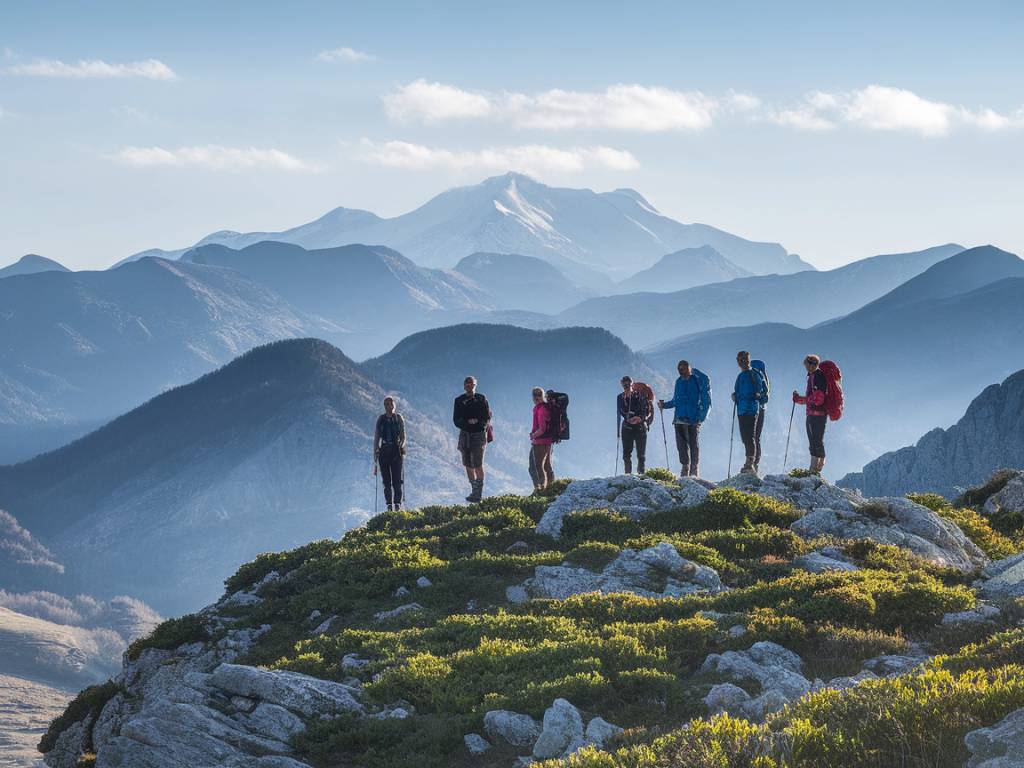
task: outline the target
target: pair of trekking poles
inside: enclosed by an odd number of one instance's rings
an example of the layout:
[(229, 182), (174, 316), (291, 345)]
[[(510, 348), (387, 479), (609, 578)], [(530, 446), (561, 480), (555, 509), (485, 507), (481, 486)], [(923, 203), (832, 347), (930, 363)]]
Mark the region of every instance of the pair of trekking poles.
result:
[[(730, 434), (730, 442), (729, 459), (727, 473), (727, 477), (731, 477), (731, 465), (733, 453), (734, 437), (736, 420), (737, 403), (734, 404)], [(791, 415), (787, 432), (787, 438), (786, 442), (782, 472), (785, 473), (785, 469), (788, 462), (788, 454), (796, 403), (792, 402)]]

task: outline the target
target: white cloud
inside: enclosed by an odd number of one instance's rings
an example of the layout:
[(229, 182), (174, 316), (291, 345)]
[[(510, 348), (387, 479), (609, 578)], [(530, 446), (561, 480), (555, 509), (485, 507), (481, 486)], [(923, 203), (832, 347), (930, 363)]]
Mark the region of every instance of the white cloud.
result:
[(369, 162), (389, 167), (423, 171), (437, 169), (460, 170), (515, 170), (530, 173), (559, 172), (578, 172), (591, 168), (615, 170), (631, 170), (640, 165), (630, 152), (602, 146), (561, 148), (544, 145), (528, 145), (488, 148), (477, 150), (452, 150), (436, 148), (400, 141), (377, 143), (363, 139), (363, 159)]
[(113, 157), (120, 162), (137, 168), (156, 167), (197, 167), (218, 170), (263, 169), (309, 172), (316, 171), (316, 167), (294, 156), (277, 149), (241, 148), (213, 145), (171, 148), (126, 146)]
[(420, 79), (400, 87), (384, 97), (386, 111), (392, 119), (401, 121), (418, 120), (429, 123), (459, 119), (488, 119), (507, 120), (517, 127), (547, 130), (596, 129), (642, 132), (655, 132), (681, 130), (701, 130), (711, 125), (717, 103), (698, 91), (677, 91), (666, 88), (637, 85), (613, 85), (600, 92), (591, 92), (554, 89), (533, 94), (515, 93), (491, 93), (465, 90), (454, 86)]
[(748, 93), (729, 90), (726, 97), (726, 102), (734, 111), (741, 112), (750, 112), (760, 108), (762, 104), (762, 100), (755, 95)]
[(321, 51), (316, 57), (317, 61), (329, 63), (338, 61), (351, 62), (361, 62), (376, 61), (376, 56), (348, 47), (340, 47), (335, 49)]
[(6, 70), (9, 74), (57, 78), (83, 79), (100, 78), (121, 78), (138, 77), (148, 79), (169, 81), (177, 79), (177, 74), (169, 67), (159, 60), (151, 59), (130, 63), (109, 63), (102, 60), (81, 60), (71, 63), (50, 59), (39, 59), (31, 63), (12, 66)]
[(843, 123), (877, 131), (907, 132), (927, 137), (947, 136), (959, 127), (973, 127), (991, 131), (1024, 126), (1024, 116), (1020, 112), (1007, 116), (989, 108), (972, 109), (943, 102), (926, 99), (909, 90), (873, 84), (862, 88), (840, 93), (814, 92), (805, 97), (802, 103), (795, 107), (769, 109), (765, 115), (770, 121), (804, 130), (826, 130)]
[(399, 121), (418, 119), (428, 123), (454, 119), (485, 118), (497, 113), (488, 96), (440, 83), (431, 83), (421, 79), (400, 87), (396, 92), (383, 96), (386, 112), (391, 119)]

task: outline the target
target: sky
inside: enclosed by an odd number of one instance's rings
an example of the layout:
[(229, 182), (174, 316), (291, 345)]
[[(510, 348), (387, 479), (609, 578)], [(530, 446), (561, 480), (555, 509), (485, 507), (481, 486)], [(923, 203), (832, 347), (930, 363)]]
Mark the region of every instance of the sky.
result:
[(707, 223), (751, 239), (777, 241), (822, 269), (867, 256), (957, 242), (967, 246), (990, 243), (1024, 255), (1024, 2), (645, 2), (392, 3), (302, 2), (60, 2), (4, 0), (0, 13), (0, 266), (31, 252), (54, 258), (74, 269), (102, 269), (141, 249), (186, 247), (214, 230), (276, 230), (307, 222), (340, 205), (392, 216), (411, 210), (445, 189), (518, 169), (548, 184), (604, 190), (632, 186), (664, 213), (682, 221)]

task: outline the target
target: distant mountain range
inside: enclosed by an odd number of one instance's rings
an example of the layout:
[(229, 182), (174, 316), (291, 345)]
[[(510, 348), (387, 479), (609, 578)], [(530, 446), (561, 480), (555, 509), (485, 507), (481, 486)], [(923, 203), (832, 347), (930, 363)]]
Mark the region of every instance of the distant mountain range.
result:
[(784, 275), (766, 275), (743, 278), (661, 294), (654, 286), (647, 288), (649, 292), (590, 299), (557, 315), (555, 321), (566, 325), (602, 325), (636, 348), (665, 341), (682, 334), (735, 326), (743, 326), (766, 322), (782, 322), (805, 327), (854, 311), (939, 262), (963, 250), (962, 245), (948, 244), (917, 252), (877, 256), (857, 261), (843, 267), (824, 272), (806, 271)]
[[(415, 210), (393, 218), (381, 218), (368, 211), (338, 208), (310, 223), (279, 232), (214, 232), (195, 245), (220, 244), (237, 250), (261, 241), (272, 240), (294, 243), (313, 250), (355, 243), (385, 245), (398, 251), (422, 266), (451, 268), (462, 258), (477, 252), (510, 253), (542, 258), (560, 269), (575, 282), (592, 290), (608, 286), (609, 276), (623, 278), (654, 263), (667, 253), (708, 244), (739, 267), (757, 274), (788, 273), (812, 268), (779, 244), (754, 242), (703, 224), (683, 224), (661, 214), (635, 190), (622, 189), (600, 194), (587, 189), (552, 188), (522, 174), (512, 173), (443, 192)], [(190, 249), (175, 251), (147, 251), (140, 254), (173, 257)]]
[(752, 276), (752, 272), (731, 262), (710, 246), (701, 246), (696, 248), (689, 248), (665, 255), (654, 265), (622, 281), (615, 286), (614, 292), (622, 294), (640, 292), (669, 293), (707, 284), (725, 282), (738, 278)]
[(938, 493), (951, 498), (965, 488), (984, 482), (998, 468), (1024, 466), (1024, 369), (1005, 379), (1002, 383), (989, 386), (971, 402), (962, 418), (948, 429), (935, 428), (924, 435), (916, 444), (883, 455), (865, 465), (862, 472), (851, 473), (839, 481), (839, 485), (858, 489), (869, 496), (900, 495), (913, 491), (925, 491)]
[(518, 310), (543, 313), (554, 313), (559, 312), (593, 295), (569, 279), (559, 270), (540, 258), (514, 254), (476, 253), (462, 258), (453, 270), (471, 280), (487, 294), (495, 307), (502, 310)]
[(29, 254), (22, 257), (16, 262), (0, 269), (0, 278), (51, 271), (65, 272), (69, 270), (56, 261), (34, 254)]
[[(719, 445), (727, 440), (730, 411), (726, 398), (737, 373), (733, 353), (743, 348), (768, 362), (777, 404), (770, 405), (772, 454), (781, 454), (790, 390), (803, 389), (805, 378), (800, 362), (810, 351), (838, 362), (844, 373), (847, 407), (842, 421), (828, 427), (829, 457), (827, 469), (833, 476), (855, 470), (877, 455), (908, 443), (938, 424), (948, 424), (977, 393), (979, 382), (1000, 380), (1019, 367), (1020, 360), (1013, 355), (1024, 335), (1024, 260), (989, 245), (964, 251), (932, 267), (880, 299), (850, 314), (806, 329), (779, 323), (767, 323), (691, 334), (650, 349), (649, 356), (661, 370), (672, 370), (677, 360), (684, 357), (711, 374), (722, 391), (714, 420), (705, 431), (708, 438), (716, 434)], [(790, 455), (803, 462), (806, 443), (798, 422)], [(708, 468), (717, 475), (724, 470), (727, 454), (718, 450)]]

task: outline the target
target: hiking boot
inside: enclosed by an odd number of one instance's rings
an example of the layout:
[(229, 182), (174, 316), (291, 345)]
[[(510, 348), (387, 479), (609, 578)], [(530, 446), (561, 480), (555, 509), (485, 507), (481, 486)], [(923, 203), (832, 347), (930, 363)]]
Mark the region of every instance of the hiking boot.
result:
[(638, 474), (642, 474), (641, 475), (645, 473), (645, 462), (642, 460), (638, 460), (638, 465), (637, 470)]
[(744, 464), (740, 470), (740, 474), (756, 474), (753, 463), (753, 457), (747, 457)]
[(680, 479), (688, 477), (690, 473), (690, 469), (689, 465), (681, 465), (680, 475)]
[(477, 480), (472, 482), (472, 490), (471, 495), (466, 499), (471, 503), (478, 503), (482, 500), (483, 480)]
[(698, 465), (693, 463), (690, 467), (689, 476), (699, 480), (699, 476), (700, 477)]
[(395, 511), (400, 511), (402, 508), (402, 504), (399, 502), (395, 503), (394, 502), (393, 509)]

